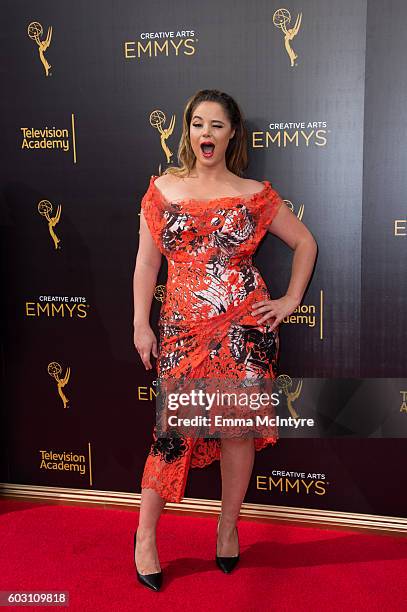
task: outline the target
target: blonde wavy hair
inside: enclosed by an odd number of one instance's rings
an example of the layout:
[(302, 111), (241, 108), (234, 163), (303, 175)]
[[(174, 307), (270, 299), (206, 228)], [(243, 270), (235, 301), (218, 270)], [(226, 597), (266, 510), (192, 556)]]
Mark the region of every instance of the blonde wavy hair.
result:
[(223, 108), (231, 124), (232, 129), (235, 128), (235, 134), (230, 140), (225, 155), (226, 166), (229, 170), (239, 176), (243, 175), (244, 171), (248, 166), (247, 139), (247, 131), (241, 110), (236, 102), (230, 95), (215, 89), (204, 89), (198, 91), (187, 100), (183, 115), (182, 134), (178, 148), (177, 157), (179, 166), (170, 166), (164, 170), (163, 174), (172, 174), (182, 177), (189, 175), (195, 164), (196, 158), (191, 145), (189, 132), (191, 120), (195, 109), (201, 102), (208, 101), (218, 102)]

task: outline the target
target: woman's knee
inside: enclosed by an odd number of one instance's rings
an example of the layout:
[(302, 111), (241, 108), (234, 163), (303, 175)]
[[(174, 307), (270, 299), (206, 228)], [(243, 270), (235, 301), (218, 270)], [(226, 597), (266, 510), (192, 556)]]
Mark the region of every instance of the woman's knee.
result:
[(253, 438), (223, 438), (221, 441), (221, 445), (223, 449), (230, 449), (249, 448), (255, 444)]

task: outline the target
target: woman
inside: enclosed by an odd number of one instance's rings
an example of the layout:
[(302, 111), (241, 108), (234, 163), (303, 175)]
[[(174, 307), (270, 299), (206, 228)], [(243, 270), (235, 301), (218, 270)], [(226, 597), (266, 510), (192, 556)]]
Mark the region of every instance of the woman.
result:
[[(243, 171), (247, 166), (247, 134), (241, 111), (233, 98), (217, 90), (200, 90), (188, 100), (183, 117), (183, 131), (178, 152), (179, 167), (170, 167), (159, 177), (153, 175), (142, 201), (139, 248), (134, 273), (134, 344), (147, 370), (152, 369), (151, 354), (157, 359), (158, 378), (163, 381), (171, 379), (188, 380), (209, 377), (237, 380), (247, 377), (256, 379), (275, 378), (278, 352), (278, 324), (300, 304), (314, 266), (317, 247), (312, 235), (290, 210), (269, 182), (242, 178)], [(144, 468), (138, 529), (134, 535), (134, 555), (138, 581), (157, 591), (163, 582), (156, 546), (156, 527), (165, 502), (182, 500), (189, 467), (203, 467), (216, 459), (220, 460), (222, 483), (222, 510), (218, 521), (216, 563), (222, 571), (229, 573), (239, 560), (238, 534), (236, 525), (252, 471), (255, 451), (276, 442), (278, 434), (262, 438), (194, 438), (179, 434), (169, 438), (157, 436), (155, 426), (154, 439)], [(277, 235), (295, 251), (290, 282), (286, 294), (278, 299), (271, 299), (264, 281), (251, 259), (261, 239), (267, 231)], [(163, 253), (169, 262), (166, 295), (160, 314), (160, 345), (158, 350), (156, 337), (149, 324), (150, 308)]]

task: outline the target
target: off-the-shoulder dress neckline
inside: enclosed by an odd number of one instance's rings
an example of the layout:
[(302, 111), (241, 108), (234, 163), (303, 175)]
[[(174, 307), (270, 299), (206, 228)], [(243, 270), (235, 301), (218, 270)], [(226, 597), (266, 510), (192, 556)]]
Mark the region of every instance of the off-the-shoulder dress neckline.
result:
[(154, 188), (163, 200), (168, 204), (175, 202), (208, 202), (224, 200), (236, 200), (234, 199), (245, 200), (250, 199), (263, 195), (267, 191), (270, 186), (270, 182), (266, 180), (261, 181), (264, 185), (262, 189), (252, 193), (248, 194), (244, 194), (232, 196), (222, 196), (214, 198), (194, 198), (188, 196), (184, 198), (173, 199), (169, 200), (155, 184), (155, 182), (159, 175), (152, 175), (151, 178), (152, 184)]

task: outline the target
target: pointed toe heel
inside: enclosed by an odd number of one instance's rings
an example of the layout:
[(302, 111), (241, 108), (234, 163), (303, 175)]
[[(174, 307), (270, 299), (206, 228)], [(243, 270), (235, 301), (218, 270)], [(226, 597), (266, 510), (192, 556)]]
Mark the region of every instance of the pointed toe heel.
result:
[(240, 558), (240, 557), (239, 553), (237, 556), (231, 557), (221, 557), (217, 555), (216, 556), (216, 563), (219, 568), (225, 573), (227, 574), (231, 572), (236, 566)]
[(159, 591), (162, 586), (163, 574), (162, 570), (158, 572), (149, 574), (141, 574), (137, 569), (136, 563), (135, 561), (136, 543), (137, 529), (134, 534), (134, 562), (136, 569), (137, 578), (140, 583), (145, 586), (155, 591)]
[[(234, 556), (227, 556), (229, 557), (222, 556), (218, 556), (217, 552), (216, 550), (216, 554), (215, 558), (217, 566), (226, 574), (231, 573), (238, 563), (240, 559), (240, 553)], [(218, 519), (217, 532), (218, 532), (219, 527), (220, 515)], [(235, 528), (238, 536), (237, 525)]]

